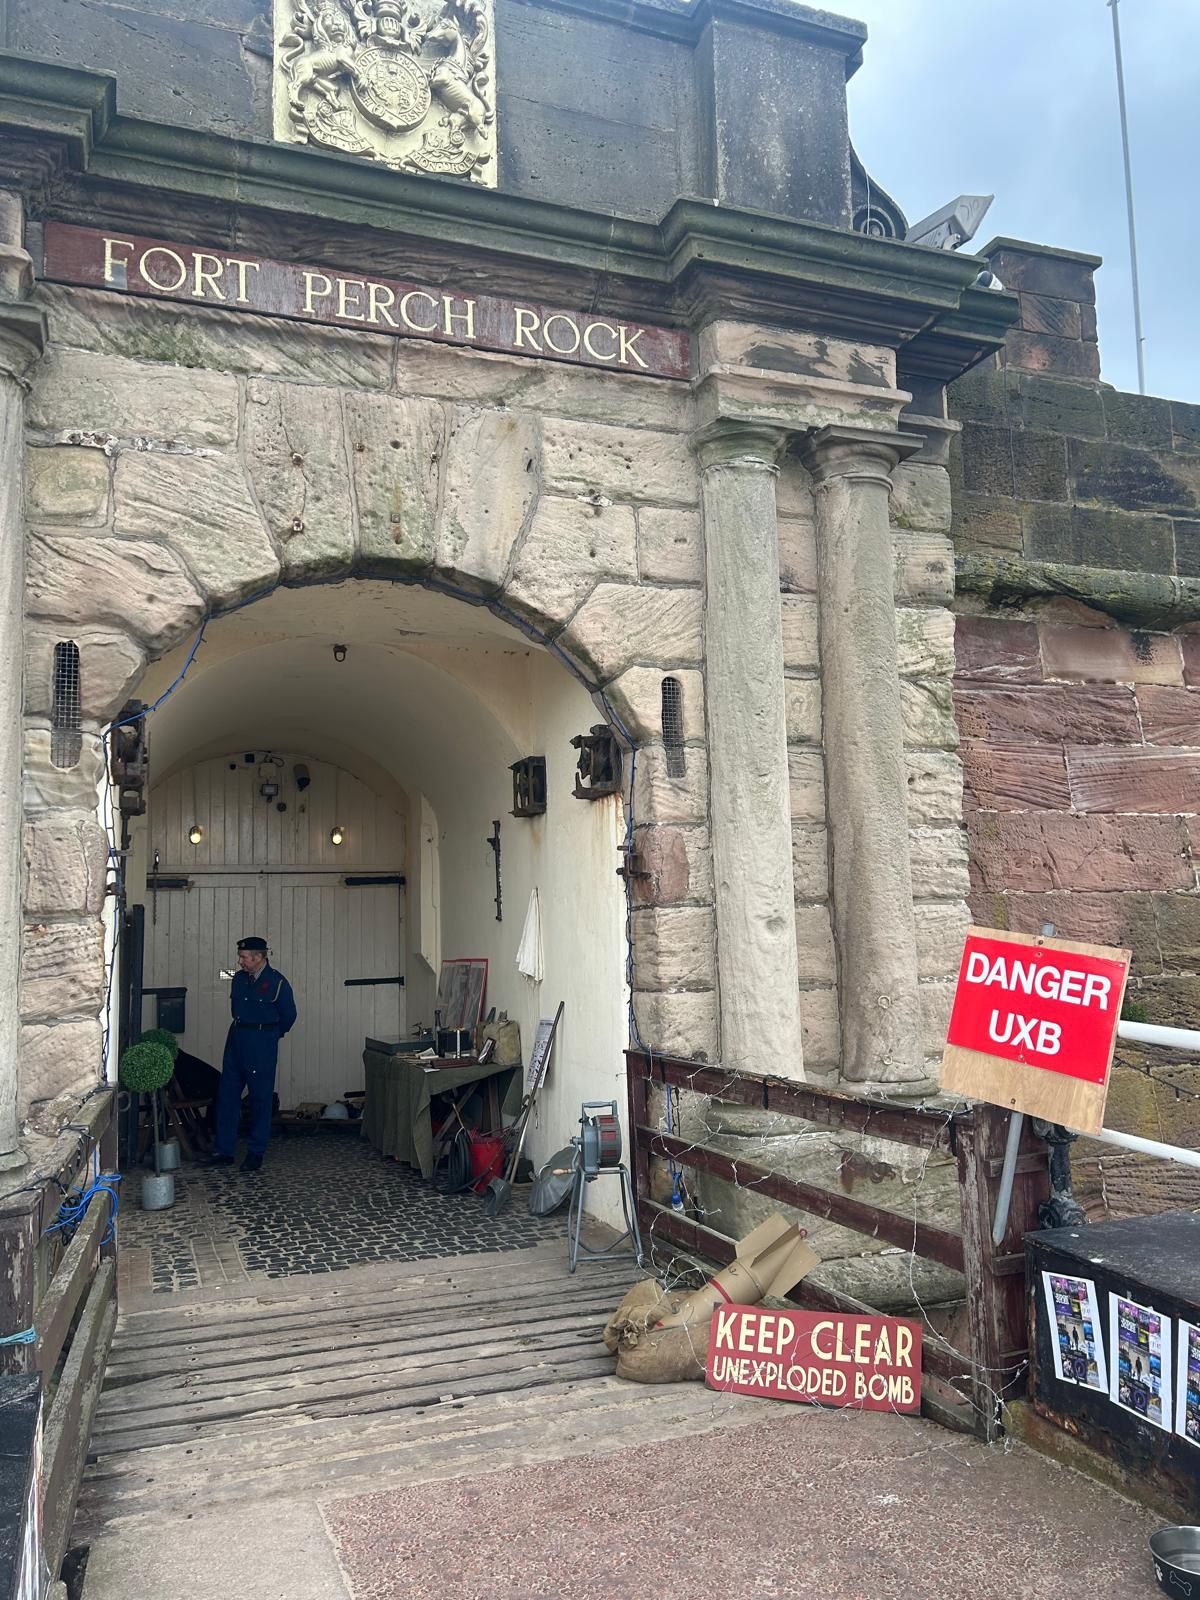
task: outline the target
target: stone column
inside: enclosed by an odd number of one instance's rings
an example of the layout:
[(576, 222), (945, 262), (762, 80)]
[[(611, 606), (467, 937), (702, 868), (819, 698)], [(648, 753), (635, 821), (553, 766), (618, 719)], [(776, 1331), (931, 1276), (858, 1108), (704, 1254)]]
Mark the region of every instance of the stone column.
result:
[(30, 372), (45, 345), (45, 315), (22, 302), (31, 284), (31, 260), (23, 248), (21, 202), (14, 196), (0, 192), (0, 1171), (24, 1164), (17, 1119), (20, 955), (22, 920), (22, 822), (24, 535), (24, 400)]
[(801, 452), (814, 480), (823, 725), (832, 875), (833, 924), (838, 948), (843, 1077), (858, 1084), (896, 1085), (925, 1079), (907, 813), (907, 789), (895, 618), (893, 538), (889, 518), (890, 474), (899, 461), (920, 447), (914, 437), (850, 426), (827, 426), (808, 436)]
[(697, 435), (706, 558), (706, 705), (715, 901), (721, 1061), (728, 1067), (798, 1078), (803, 1076), (792, 865), (776, 500), (777, 457), (785, 436), (779, 429), (717, 421)]

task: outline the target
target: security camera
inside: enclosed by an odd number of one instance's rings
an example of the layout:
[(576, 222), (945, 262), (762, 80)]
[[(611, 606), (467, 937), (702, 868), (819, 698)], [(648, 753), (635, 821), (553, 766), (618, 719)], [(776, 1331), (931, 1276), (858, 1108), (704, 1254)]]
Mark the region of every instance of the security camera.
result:
[(905, 242), (945, 250), (956, 250), (972, 238), (994, 200), (994, 196), (962, 195), (928, 216), (909, 226), (905, 236)]

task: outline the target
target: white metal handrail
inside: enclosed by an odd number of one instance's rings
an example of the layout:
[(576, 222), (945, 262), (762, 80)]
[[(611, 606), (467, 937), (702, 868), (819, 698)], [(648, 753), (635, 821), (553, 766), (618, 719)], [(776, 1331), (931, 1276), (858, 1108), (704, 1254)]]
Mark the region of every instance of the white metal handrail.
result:
[[(1018, 1151), (1024, 1120), (1024, 1113), (1013, 1112), (1010, 1119), (993, 1226), (993, 1242), (998, 1248), (1006, 1231)], [(1162, 1160), (1169, 1160), (1200, 1170), (1200, 1152), (1104, 1128), (1097, 1132), (1084, 1135), (1100, 1142)], [(1200, 1031), (1150, 1024), (1120, 1021), (1117, 1028), (1118, 1038), (1128, 1041), (1200, 1054)], [(1043, 933), (1053, 933), (1053, 928), (1043, 927)]]
[[(1200, 1031), (1150, 1024), (1120, 1021), (1117, 1028), (1118, 1038), (1138, 1043), (1200, 1054)], [(1172, 1160), (1200, 1170), (1200, 1152), (1103, 1128), (1092, 1136), (1102, 1142), (1161, 1159)]]

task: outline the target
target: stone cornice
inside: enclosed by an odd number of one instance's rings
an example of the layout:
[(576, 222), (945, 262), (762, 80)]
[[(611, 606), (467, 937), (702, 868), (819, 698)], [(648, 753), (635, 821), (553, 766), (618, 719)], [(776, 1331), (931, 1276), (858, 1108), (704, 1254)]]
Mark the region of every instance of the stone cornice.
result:
[(783, 34), (845, 55), (848, 77), (861, 65), (862, 49), (868, 31), (862, 23), (787, 0), (540, 0), (541, 6), (590, 18), (601, 17), (619, 22), (622, 27), (695, 44), (713, 20), (746, 21), (757, 28)]
[(65, 67), (24, 56), (0, 53), (0, 124), (5, 130), (60, 148), (70, 166), (85, 171), (94, 152), (116, 119), (116, 79), (110, 75)]
[(1010, 609), (1027, 605), (1034, 614), (1038, 603), (1064, 598), (1073, 599), (1130, 627), (1165, 631), (1200, 621), (1200, 580), (1135, 571), (1091, 567), (960, 552), (956, 558), (956, 588), (959, 593), (975, 595), (992, 604)]
[(318, 264), (357, 268), (356, 250), (395, 253), (397, 243), (423, 255), (426, 270), (453, 272), (471, 257), (564, 293), (586, 273), (597, 295), (626, 314), (696, 326), (717, 314), (806, 327), (902, 349), (905, 369), (947, 381), (999, 346), (1016, 314), (1016, 298), (972, 289), (982, 263), (959, 254), (929, 250), (822, 226), (680, 199), (657, 226), (442, 180), (406, 176), (350, 158), (304, 148), (202, 133), (118, 115), (113, 78), (0, 52), (0, 127), (60, 153), (62, 165), (82, 175), (63, 190), (32, 176), (28, 187), (34, 213), (74, 222), (110, 216), (113, 224), (217, 246), (224, 242), (267, 252), (274, 234), (285, 244), (300, 218), (308, 241), (325, 223), (323, 249), (306, 242), (304, 257)]

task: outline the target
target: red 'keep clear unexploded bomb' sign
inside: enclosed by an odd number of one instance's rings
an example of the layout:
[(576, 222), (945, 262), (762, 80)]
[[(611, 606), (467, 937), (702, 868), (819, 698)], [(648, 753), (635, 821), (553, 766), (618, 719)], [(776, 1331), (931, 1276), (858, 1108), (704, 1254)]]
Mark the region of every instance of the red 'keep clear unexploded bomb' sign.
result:
[(1090, 1132), (1099, 1130), (1128, 968), (1129, 952), (1050, 938), (1022, 937), (997, 930), (969, 929), (948, 1029), (943, 1068), (943, 1087)]
[(912, 1412), (920, 1410), (922, 1329), (916, 1321), (879, 1316), (780, 1310), (732, 1305), (717, 1307), (712, 1317), (706, 1372), (708, 1386), (719, 1391), (835, 1407)]

